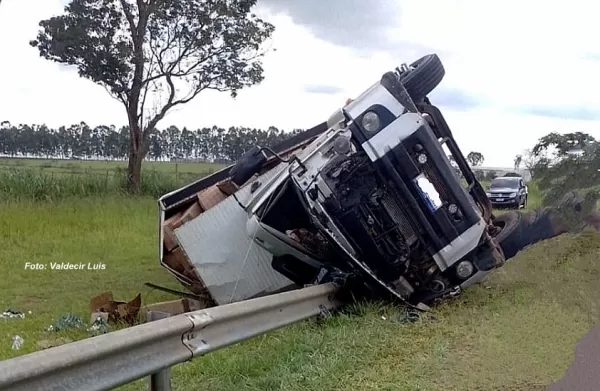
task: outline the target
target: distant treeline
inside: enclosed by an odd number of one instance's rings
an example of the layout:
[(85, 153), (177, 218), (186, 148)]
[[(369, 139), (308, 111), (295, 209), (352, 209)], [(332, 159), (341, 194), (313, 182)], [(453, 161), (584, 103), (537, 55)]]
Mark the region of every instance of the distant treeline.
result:
[[(91, 127), (84, 123), (53, 129), (43, 125), (12, 125), (7, 121), (0, 123), (0, 154), (13, 157), (44, 157), (94, 159), (124, 159), (128, 157), (129, 139), (129, 127), (101, 126)], [(155, 130), (150, 137), (150, 144), (147, 159), (157, 160), (180, 159), (194, 159), (210, 161), (234, 161), (253, 145), (272, 146), (302, 131), (298, 129), (288, 132), (270, 126), (267, 130), (242, 127), (231, 127), (227, 129), (216, 127), (192, 130), (171, 126), (162, 130)]]

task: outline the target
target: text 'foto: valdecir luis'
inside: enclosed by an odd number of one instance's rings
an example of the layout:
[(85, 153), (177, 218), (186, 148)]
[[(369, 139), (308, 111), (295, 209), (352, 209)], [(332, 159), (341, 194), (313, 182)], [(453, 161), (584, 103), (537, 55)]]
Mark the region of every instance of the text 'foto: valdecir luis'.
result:
[[(63, 262), (59, 263), (51, 262), (50, 267), (51, 270), (106, 270), (106, 265), (102, 263), (67, 263)], [(35, 263), (25, 262), (25, 269), (40, 270), (44, 270), (48, 269), (48, 265), (41, 263)]]

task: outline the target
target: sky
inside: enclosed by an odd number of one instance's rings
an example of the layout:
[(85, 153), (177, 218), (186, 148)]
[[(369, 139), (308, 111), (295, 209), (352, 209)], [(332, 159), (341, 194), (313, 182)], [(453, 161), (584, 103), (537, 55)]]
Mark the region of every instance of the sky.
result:
[[(539, 138), (553, 131), (560, 133), (582, 131), (600, 138), (600, 27), (597, 21), (600, 4), (589, 0), (553, 1), (401, 0), (258, 0), (255, 12), (277, 28), (268, 46), (275, 48), (264, 58), (265, 80), (260, 84), (241, 91), (235, 100), (226, 93), (205, 91), (190, 103), (171, 112), (158, 126), (162, 128), (174, 125), (193, 129), (216, 125), (221, 127), (240, 126), (263, 128), (274, 126), (286, 130), (311, 127), (325, 120), (349, 98), (356, 97), (386, 73), (403, 63), (409, 63), (426, 54), (437, 53), (444, 64), (446, 76), (430, 96), (431, 101), (441, 109), (463, 152), (478, 151), (485, 156), (485, 166), (511, 166), (515, 156), (534, 145)], [(43, 124), (54, 127), (85, 122), (91, 126), (127, 123), (124, 108), (101, 87), (78, 76), (76, 70), (44, 60), (28, 42), (36, 37), (39, 21), (61, 13), (67, 0), (2, 0), (0, 11), (0, 122)]]

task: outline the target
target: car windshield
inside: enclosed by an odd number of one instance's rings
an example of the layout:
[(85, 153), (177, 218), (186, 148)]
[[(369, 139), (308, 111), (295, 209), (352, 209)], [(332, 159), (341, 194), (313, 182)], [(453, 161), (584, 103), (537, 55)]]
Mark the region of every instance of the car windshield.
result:
[(492, 181), (490, 188), (517, 188), (519, 179), (515, 178), (497, 178)]

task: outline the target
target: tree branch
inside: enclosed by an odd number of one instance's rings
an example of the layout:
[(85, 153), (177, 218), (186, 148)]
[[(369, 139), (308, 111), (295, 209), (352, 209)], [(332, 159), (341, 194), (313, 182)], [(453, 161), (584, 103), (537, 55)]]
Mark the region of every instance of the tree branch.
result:
[[(127, 4), (127, 0), (120, 0), (121, 5), (124, 11), (125, 15), (130, 27), (130, 31), (134, 34), (137, 30), (137, 26), (136, 28), (134, 17), (132, 13), (128, 3)], [(133, 37), (134, 39), (135, 41), (135, 37)]]

